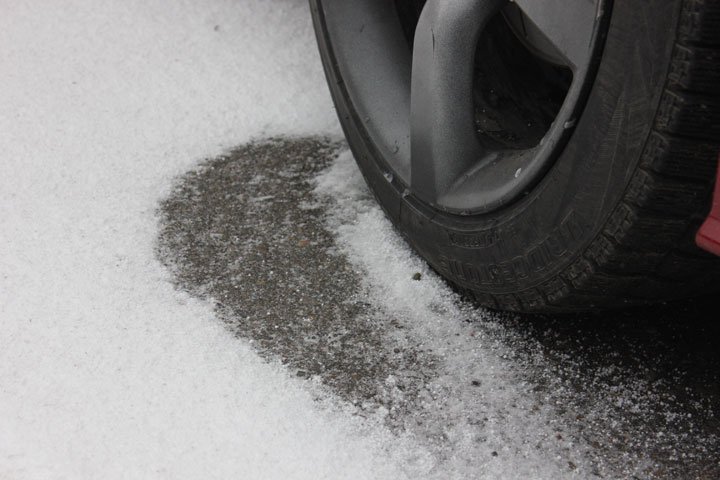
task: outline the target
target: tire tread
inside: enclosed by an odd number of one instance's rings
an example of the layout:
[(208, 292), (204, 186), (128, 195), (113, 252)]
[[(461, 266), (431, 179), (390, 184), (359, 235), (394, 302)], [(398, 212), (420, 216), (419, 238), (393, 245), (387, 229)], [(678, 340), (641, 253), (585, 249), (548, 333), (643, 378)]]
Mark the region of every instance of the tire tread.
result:
[[(683, 0), (676, 41), (673, 49), (668, 76), (653, 128), (643, 151), (638, 168), (626, 189), (625, 195), (610, 215), (601, 232), (577, 259), (555, 277), (535, 288), (517, 293), (523, 304), (519, 310), (542, 312), (569, 312), (590, 307), (611, 308), (650, 303), (660, 298), (673, 299), (714, 291), (720, 283), (720, 259), (699, 250), (694, 244), (694, 234), (709, 209), (720, 147), (720, 2), (713, 0)], [(516, 300), (510, 300), (504, 295), (494, 295), (493, 302), (480, 302), (497, 308), (518, 310)]]

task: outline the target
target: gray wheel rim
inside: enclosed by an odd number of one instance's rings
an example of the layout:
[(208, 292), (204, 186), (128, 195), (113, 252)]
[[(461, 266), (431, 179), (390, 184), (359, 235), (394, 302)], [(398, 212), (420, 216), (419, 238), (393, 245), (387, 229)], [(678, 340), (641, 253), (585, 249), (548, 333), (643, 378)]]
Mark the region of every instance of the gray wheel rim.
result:
[[(321, 4), (333, 55), (356, 114), (376, 148), (387, 178), (421, 201), (441, 210), (464, 215), (490, 212), (509, 204), (528, 192), (550, 167), (572, 132), (594, 77), (610, 8), (607, 0), (453, 0), (427, 0), (415, 30), (412, 52), (404, 35), (393, 3), (386, 0), (331, 0)], [(550, 61), (563, 64), (572, 71), (572, 82), (557, 115), (538, 145), (525, 149), (504, 149), (489, 145), (477, 136), (473, 121), (473, 67), (478, 39), (491, 18), (502, 10), (504, 15), (515, 15), (520, 21), (508, 21), (539, 53)]]

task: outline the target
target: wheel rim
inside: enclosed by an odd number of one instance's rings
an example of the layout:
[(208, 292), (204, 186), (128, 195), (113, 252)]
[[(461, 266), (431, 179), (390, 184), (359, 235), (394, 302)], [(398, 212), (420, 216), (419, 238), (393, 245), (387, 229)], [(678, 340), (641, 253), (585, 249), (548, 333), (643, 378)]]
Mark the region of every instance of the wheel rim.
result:
[[(404, 189), (404, 193), (438, 209), (464, 215), (490, 212), (509, 204), (526, 194), (544, 175), (569, 137), (580, 114), (599, 59), (609, 12), (609, 0), (516, 0), (512, 3), (505, 0), (427, 0), (422, 7), (417, 23), (409, 28), (405, 16), (403, 24), (393, 3), (386, 0), (331, 0), (322, 5), (326, 30), (335, 61), (356, 115), (378, 152), (386, 178)], [(572, 75), (561, 102), (543, 104), (542, 95), (537, 95), (537, 105), (525, 98), (532, 85), (524, 77), (516, 86), (505, 89), (523, 97), (520, 109), (503, 107), (495, 110), (476, 98), (497, 95), (488, 86), (494, 80), (498, 89), (503, 90), (503, 83), (514, 83), (511, 67), (491, 70), (482, 57), (490, 52), (484, 42), (504, 42), (498, 50), (508, 50), (508, 43), (518, 43), (537, 60), (541, 72), (565, 69)], [(548, 125), (511, 127), (523, 116), (523, 112), (536, 112)], [(498, 82), (499, 70), (510, 72), (506, 82)], [(537, 82), (541, 91), (550, 80), (541, 75)], [(513, 107), (511, 95), (500, 102)], [(513, 31), (514, 40), (500, 31)], [(408, 31), (414, 32), (410, 43), (406, 37)], [(526, 71), (516, 76), (527, 77)]]

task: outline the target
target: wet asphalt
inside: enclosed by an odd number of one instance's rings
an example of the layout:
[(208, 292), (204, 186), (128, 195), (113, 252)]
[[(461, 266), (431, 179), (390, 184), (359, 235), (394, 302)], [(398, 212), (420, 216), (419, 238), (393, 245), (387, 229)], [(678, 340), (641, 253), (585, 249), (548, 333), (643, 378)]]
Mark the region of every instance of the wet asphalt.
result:
[[(517, 393), (519, 408), (503, 413), (489, 400), (475, 403), (475, 398), (493, 399), (479, 376), (448, 368), (446, 354), (408, 330), (406, 320), (383, 311), (367, 287), (362, 267), (349, 262), (326, 223), (328, 213), (334, 208), (332, 198), (320, 197), (314, 191), (313, 178), (330, 165), (342, 145), (318, 138), (279, 139), (256, 141), (215, 159), (207, 159), (196, 169), (177, 179), (170, 195), (159, 205), (160, 231), (157, 243), (157, 256), (172, 273), (176, 287), (214, 303), (218, 317), (234, 335), (251, 342), (266, 359), (283, 363), (296, 376), (317, 381), (360, 414), (385, 411), (384, 422), (394, 431), (407, 432), (431, 446), (441, 460), (464, 456), (470, 465), (474, 456), (498, 457), (504, 451), (487, 439), (493, 423), (509, 416), (551, 414), (553, 438), (529, 439), (536, 448), (557, 451), (568, 474), (591, 478), (720, 478), (720, 322), (710, 309), (720, 301), (711, 298), (620, 312), (557, 317), (530, 317), (488, 313), (457, 299), (457, 318), (448, 318), (448, 330), (455, 333), (457, 351), (475, 349), (476, 338), (486, 338), (482, 346), (512, 366), (513, 382), (524, 386)], [(452, 423), (473, 434), (473, 448), (456, 451), (459, 442), (446, 429)], [(462, 405), (449, 408), (447, 395), (460, 399)], [(584, 450), (555, 444), (585, 445)]]

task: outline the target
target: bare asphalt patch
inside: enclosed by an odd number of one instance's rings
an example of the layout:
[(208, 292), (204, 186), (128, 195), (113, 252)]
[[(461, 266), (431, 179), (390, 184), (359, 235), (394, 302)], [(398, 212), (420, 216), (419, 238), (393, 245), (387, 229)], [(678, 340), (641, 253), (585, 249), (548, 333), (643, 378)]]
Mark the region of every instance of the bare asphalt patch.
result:
[[(324, 203), (312, 195), (314, 176), (329, 164), (339, 146), (317, 139), (288, 141), (279, 139), (242, 147), (228, 155), (208, 162), (182, 179), (161, 207), (163, 227), (159, 243), (160, 256), (175, 275), (178, 286), (214, 301), (220, 316), (232, 332), (240, 337), (252, 339), (259, 351), (281, 361), (302, 377), (318, 377), (346, 400), (361, 406), (383, 405), (395, 414), (413, 403), (433, 361), (432, 356), (405, 342), (393, 342), (389, 331), (399, 325), (381, 320), (362, 292), (361, 272), (356, 271), (335, 248), (332, 236), (323, 226)], [(405, 378), (388, 390), (387, 378), (397, 371), (412, 372), (418, 378)], [(388, 391), (402, 391), (401, 397)]]
[(171, 271), (178, 287), (215, 303), (218, 315), (235, 335), (249, 340), (269, 359), (280, 360), (299, 376), (319, 379), (333, 392), (362, 411), (387, 411), (386, 421), (393, 429), (409, 431), (432, 444), (447, 458), (456, 456), (452, 425), (469, 434), (474, 447), (458, 453), (471, 465), (476, 455), (491, 459), (507, 453), (493, 443), (492, 433), (515, 422), (533, 424), (548, 408), (552, 413), (544, 431), (519, 433), (530, 449), (558, 454), (567, 474), (603, 478), (720, 478), (720, 376), (719, 329), (706, 300), (598, 316), (521, 318), (517, 316), (489, 316), (458, 300), (459, 317), (448, 319), (447, 352), (465, 352), (457, 358), (474, 358), (467, 352), (485, 349), (513, 371), (506, 388), (517, 388), (506, 410), (496, 404), (477, 362), (468, 362), (466, 372), (447, 368), (451, 358), (433, 343), (408, 332), (407, 319), (394, 318), (375, 305), (365, 286), (362, 268), (352, 264), (340, 251), (325, 221), (333, 200), (314, 195), (313, 178), (331, 163), (339, 146), (321, 139), (277, 139), (245, 145), (227, 155), (207, 161), (178, 180), (172, 193), (160, 206), (161, 231), (158, 241), (158, 256)]

